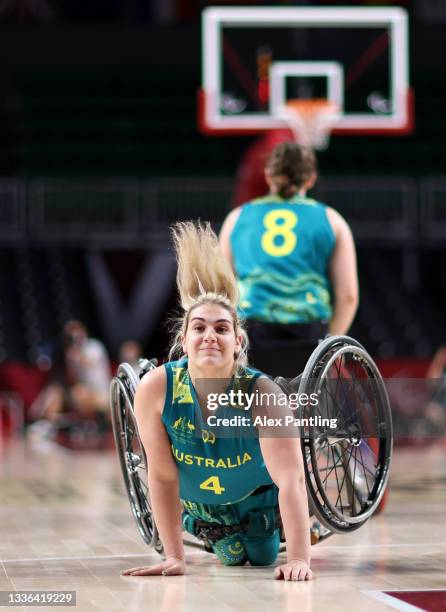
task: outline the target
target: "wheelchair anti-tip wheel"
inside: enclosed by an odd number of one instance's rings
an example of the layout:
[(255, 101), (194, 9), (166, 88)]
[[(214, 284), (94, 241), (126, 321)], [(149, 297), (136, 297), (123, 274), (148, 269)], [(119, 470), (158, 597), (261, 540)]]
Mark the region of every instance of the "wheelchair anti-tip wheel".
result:
[(303, 373), (290, 385), (295, 387), (298, 382), (298, 393), (310, 396), (315, 393), (318, 401), (316, 405), (299, 406), (298, 417), (306, 424), (313, 416), (313, 425), (304, 425), (301, 429), (301, 441), (310, 511), (331, 532), (344, 533), (357, 529), (375, 512), (385, 491), (389, 475), (393, 439), (391, 411), (384, 382), (373, 359), (357, 341), (345, 336), (332, 336), (321, 342), (309, 359)]
[[(121, 363), (118, 368), (117, 375), (112, 379), (110, 391), (111, 395), (111, 406), (113, 429), (116, 447), (132, 513), (135, 519), (139, 531), (144, 541), (161, 553), (162, 545), (159, 539), (157, 529), (153, 519), (147, 482), (147, 462), (145, 452), (138, 431), (133, 407), (136, 389), (139, 382), (138, 377), (132, 367), (126, 363)], [(140, 360), (141, 371), (140, 377), (157, 366), (154, 361)]]

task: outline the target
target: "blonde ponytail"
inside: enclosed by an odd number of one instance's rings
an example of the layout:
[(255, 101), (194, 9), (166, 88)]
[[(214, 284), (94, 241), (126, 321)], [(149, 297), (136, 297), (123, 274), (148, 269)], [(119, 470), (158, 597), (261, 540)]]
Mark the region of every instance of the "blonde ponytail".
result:
[(176, 223), (172, 229), (172, 233), (178, 265), (177, 278), (177, 283), (182, 308), (187, 311), (194, 305), (208, 295), (216, 296), (227, 301), (233, 308), (237, 307), (239, 297), (236, 280), (229, 264), (222, 254), (217, 237), (208, 222), (204, 224), (188, 221)]
[(169, 361), (182, 354), (181, 338), (186, 334), (190, 313), (197, 306), (208, 303), (221, 305), (229, 311), (233, 319), (235, 335), (242, 335), (242, 346), (239, 354), (234, 357), (237, 370), (247, 366), (247, 359), (248, 339), (237, 313), (237, 308), (239, 296), (236, 278), (230, 265), (224, 257), (219, 245), (218, 240), (209, 223), (177, 222), (172, 228), (172, 234), (178, 267), (177, 274), (177, 285), (180, 297), (180, 301), (184, 314), (177, 323), (175, 336), (169, 354)]

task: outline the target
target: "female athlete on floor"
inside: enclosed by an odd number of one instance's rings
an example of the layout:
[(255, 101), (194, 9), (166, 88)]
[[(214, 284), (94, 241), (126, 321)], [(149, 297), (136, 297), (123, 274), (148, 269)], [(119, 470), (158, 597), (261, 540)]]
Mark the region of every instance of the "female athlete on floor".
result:
[(134, 403), (139, 432), (147, 455), (149, 492), (155, 521), (167, 560), (155, 565), (128, 569), (122, 574), (136, 576), (185, 574), (186, 569), (182, 536), (183, 529), (201, 537), (224, 565), (269, 565), (274, 563), (279, 549), (279, 509), (287, 545), (287, 561), (275, 569), (274, 578), (296, 581), (311, 580), (309, 515), (302, 456), (300, 446), (290, 432), (264, 430), (260, 436), (257, 428), (237, 426), (216, 429), (209, 425), (208, 418), (254, 417), (254, 411), (241, 404), (229, 406), (223, 400), (215, 412), (208, 398), (241, 390), (245, 396), (256, 397), (255, 413), (278, 414), (258, 399), (261, 393), (279, 396), (281, 391), (271, 380), (246, 365), (247, 338), (237, 314), (238, 294), (235, 278), (219, 247), (217, 238), (208, 225), (204, 227), (188, 223), (176, 224), (174, 235), (178, 264), (177, 282), (184, 314), (169, 357), (181, 355), (178, 361), (170, 361), (145, 375), (138, 386)]

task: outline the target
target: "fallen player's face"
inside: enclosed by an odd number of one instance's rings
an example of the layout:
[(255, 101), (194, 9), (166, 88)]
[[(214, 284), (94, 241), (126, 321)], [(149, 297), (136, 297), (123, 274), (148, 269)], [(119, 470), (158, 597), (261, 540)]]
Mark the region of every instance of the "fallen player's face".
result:
[(234, 354), (240, 351), (240, 339), (236, 337), (231, 313), (223, 306), (215, 304), (204, 304), (193, 309), (190, 315), (185, 338), (183, 344), (183, 348), (189, 357), (189, 361), (199, 367), (206, 367), (216, 370), (225, 368), (234, 363)]

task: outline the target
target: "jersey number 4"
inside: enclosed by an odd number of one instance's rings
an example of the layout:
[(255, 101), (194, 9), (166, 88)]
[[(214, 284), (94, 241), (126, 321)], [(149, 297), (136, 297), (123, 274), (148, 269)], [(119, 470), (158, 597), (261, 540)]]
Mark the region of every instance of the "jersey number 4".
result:
[(298, 218), (296, 214), (290, 210), (284, 209), (278, 209), (268, 212), (263, 219), (263, 224), (266, 230), (262, 235), (261, 242), (262, 249), (268, 254), (275, 257), (283, 257), (292, 253), (296, 247), (297, 241), (297, 236), (293, 229), (297, 226)]
[(210, 491), (217, 495), (222, 494), (226, 489), (220, 485), (219, 477), (215, 476), (211, 476), (200, 484), (200, 489)]

